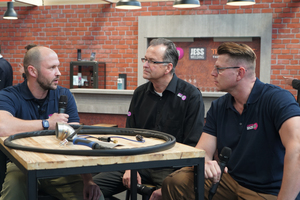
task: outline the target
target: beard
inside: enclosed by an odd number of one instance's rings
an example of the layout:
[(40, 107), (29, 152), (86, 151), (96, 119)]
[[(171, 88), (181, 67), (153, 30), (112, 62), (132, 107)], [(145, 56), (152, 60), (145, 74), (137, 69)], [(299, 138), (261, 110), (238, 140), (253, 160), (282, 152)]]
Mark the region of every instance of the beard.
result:
[(57, 88), (57, 84), (53, 84), (53, 82), (54, 78), (52, 81), (48, 81), (46, 78), (39, 76), (38, 75), (37, 82), (42, 89), (47, 90), (55, 90)]

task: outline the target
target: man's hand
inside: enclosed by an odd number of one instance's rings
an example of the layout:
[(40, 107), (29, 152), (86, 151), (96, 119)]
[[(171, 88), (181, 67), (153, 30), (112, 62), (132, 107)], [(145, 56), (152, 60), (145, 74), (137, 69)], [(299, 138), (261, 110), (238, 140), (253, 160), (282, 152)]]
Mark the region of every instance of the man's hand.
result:
[(157, 189), (159, 190), (155, 190), (152, 194), (149, 200), (162, 200), (162, 194), (161, 189)]
[[(124, 186), (129, 189), (130, 189), (131, 177), (131, 170), (126, 170), (124, 174), (123, 175), (122, 181)], [(137, 173), (137, 182), (138, 184), (142, 184), (141, 182), (141, 178), (138, 172)]]
[(295, 79), (291, 77), (284, 77), (283, 75), (284, 80), (286, 83), (287, 84), (291, 86), (292, 86), (292, 81)]
[[(205, 163), (205, 177), (206, 179), (210, 179), (215, 183), (219, 182), (221, 175), (221, 170), (219, 165), (216, 160), (211, 160), (206, 162)], [(224, 172), (227, 173), (228, 169), (229, 168), (225, 167)]]
[(24, 72), (24, 68), (22, 64), (23, 63), (20, 63), (18, 64), (19, 70), (18, 71), (22, 74), (26, 72)]
[(61, 114), (55, 113), (53, 113), (49, 118), (48, 120), (49, 124), (49, 130), (54, 130), (56, 127), (56, 123), (59, 122), (64, 123), (68, 123), (68, 121), (69, 115), (64, 113), (59, 113)]
[(83, 194), (84, 200), (99, 200), (100, 196), (101, 198), (101, 193), (100, 189), (97, 184), (96, 184), (93, 182), (91, 174), (82, 174), (83, 182), (84, 183)]

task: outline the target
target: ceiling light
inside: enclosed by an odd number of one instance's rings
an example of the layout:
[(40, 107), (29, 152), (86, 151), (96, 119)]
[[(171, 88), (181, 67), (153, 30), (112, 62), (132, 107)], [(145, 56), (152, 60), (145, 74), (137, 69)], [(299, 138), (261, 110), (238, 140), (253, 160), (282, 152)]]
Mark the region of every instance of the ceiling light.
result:
[(228, 0), (227, 5), (236, 6), (244, 6), (253, 5), (255, 4), (255, 0)]
[(13, 6), (13, 2), (7, 2), (7, 9), (3, 17), (3, 19), (18, 19), (17, 14), (14, 9)]
[(174, 5), (173, 3), (173, 7), (178, 8), (193, 8), (200, 7), (200, 5), (199, 0), (175, 0)]
[(118, 9), (141, 9), (141, 3), (139, 1), (133, 0), (119, 0), (121, 1), (117, 2), (116, 7)]

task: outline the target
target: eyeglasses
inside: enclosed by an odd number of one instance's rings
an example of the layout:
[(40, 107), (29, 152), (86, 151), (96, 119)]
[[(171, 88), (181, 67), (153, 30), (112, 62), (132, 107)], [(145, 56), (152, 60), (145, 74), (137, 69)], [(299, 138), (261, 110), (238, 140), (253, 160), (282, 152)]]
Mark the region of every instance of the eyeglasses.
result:
[(216, 70), (218, 74), (220, 74), (220, 70), (230, 69), (239, 68), (241, 68), (237, 66), (235, 67), (220, 67), (214, 66), (214, 67)]
[(145, 58), (141, 58), (141, 60), (144, 64), (146, 61), (150, 64), (157, 64), (170, 63), (169, 61), (155, 61), (149, 60)]

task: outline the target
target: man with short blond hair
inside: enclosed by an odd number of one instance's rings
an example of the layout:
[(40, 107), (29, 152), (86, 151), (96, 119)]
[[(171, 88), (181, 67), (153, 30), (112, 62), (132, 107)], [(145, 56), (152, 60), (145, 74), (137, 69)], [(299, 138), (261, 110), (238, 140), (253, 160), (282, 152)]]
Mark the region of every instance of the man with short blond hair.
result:
[[(300, 109), (293, 95), (288, 91), (274, 85), (262, 83), (255, 75), (255, 68), (256, 56), (253, 50), (245, 44), (223, 43), (218, 48), (218, 58), (212, 71), (211, 75), (218, 90), (228, 93), (218, 99), (213, 101), (207, 115), (205, 127), (196, 148), (205, 150), (205, 199), (208, 199), (210, 189), (212, 184), (220, 181), (216, 193), (212, 196), (214, 200), (236, 199), (259, 200), (289, 200), (296, 199), (300, 189), (300, 155)], [(163, 181), (162, 194), (164, 200), (186, 200), (195, 199), (194, 186), (194, 173), (192, 167), (186, 167), (171, 174)], [(217, 162), (213, 157), (216, 150), (220, 153), (224, 147), (229, 147), (232, 151), (225, 172), (220, 180), (221, 170)]]

